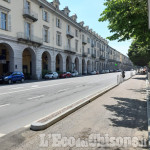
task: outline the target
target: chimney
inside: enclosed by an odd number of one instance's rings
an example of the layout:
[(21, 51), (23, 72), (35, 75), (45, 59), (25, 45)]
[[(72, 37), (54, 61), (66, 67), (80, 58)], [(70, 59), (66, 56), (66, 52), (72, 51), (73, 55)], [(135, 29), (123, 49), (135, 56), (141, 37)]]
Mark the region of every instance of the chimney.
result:
[(58, 1), (60, 0), (53, 0), (52, 5), (53, 3), (53, 6), (57, 9), (59, 9), (60, 2)]
[(75, 21), (77, 21), (77, 15), (75, 14), (70, 17)]
[(63, 10), (66, 15), (69, 16), (70, 11), (68, 7), (66, 6)]
[(88, 30), (89, 30), (89, 26), (85, 26), (85, 29)]
[(82, 27), (84, 24), (84, 22), (82, 21), (79, 23)]

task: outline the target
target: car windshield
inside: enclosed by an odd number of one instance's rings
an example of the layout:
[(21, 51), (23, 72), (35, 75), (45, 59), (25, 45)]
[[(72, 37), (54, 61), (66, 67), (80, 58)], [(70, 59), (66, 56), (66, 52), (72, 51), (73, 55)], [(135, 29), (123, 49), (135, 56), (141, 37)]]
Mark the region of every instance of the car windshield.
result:
[(48, 73), (50, 75), (54, 73)]

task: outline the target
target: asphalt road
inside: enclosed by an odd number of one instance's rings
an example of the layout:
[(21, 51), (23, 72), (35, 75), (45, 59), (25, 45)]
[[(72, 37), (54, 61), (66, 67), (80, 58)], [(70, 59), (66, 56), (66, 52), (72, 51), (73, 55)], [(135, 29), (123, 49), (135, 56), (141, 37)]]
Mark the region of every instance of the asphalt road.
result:
[[(108, 74), (103, 74), (90, 76), (86, 76), (74, 78), (62, 79), (44, 81), (20, 84), (16, 84), (3, 86), (0, 86), (0, 137), (19, 128), (27, 125), (57, 110), (78, 100), (95, 93), (113, 84), (117, 83), (117, 76), (121, 73), (110, 73)], [(126, 78), (129, 78), (131, 73), (126, 71)]]

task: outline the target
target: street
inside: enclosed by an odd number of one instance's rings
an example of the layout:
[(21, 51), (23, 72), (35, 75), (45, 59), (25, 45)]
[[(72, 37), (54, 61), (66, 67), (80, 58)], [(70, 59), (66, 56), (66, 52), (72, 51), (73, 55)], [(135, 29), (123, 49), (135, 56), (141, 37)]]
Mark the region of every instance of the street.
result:
[[(103, 74), (91, 76), (86, 76), (74, 78), (63, 79), (53, 80), (49, 80), (38, 82), (19, 84), (0, 86), (0, 137), (19, 128), (27, 125), (57, 110), (74, 102), (87, 96), (95, 93), (110, 85), (117, 83), (117, 76), (121, 72), (115, 73)], [(130, 72), (126, 72), (126, 78), (130, 78)]]

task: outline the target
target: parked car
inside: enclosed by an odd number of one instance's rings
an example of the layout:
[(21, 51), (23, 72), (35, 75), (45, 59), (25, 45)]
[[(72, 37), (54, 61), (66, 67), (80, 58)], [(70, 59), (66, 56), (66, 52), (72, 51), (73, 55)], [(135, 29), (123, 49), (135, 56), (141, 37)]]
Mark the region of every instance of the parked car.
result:
[(109, 73), (115, 72), (113, 70), (109, 70)]
[(110, 71), (109, 70), (105, 70), (105, 73), (109, 73)]
[(4, 82), (11, 84), (11, 83), (19, 81), (22, 82), (24, 82), (25, 78), (23, 73), (21, 72), (9, 72), (7, 73), (2, 77)]
[(99, 74), (99, 71), (96, 71), (96, 74)]
[(100, 73), (103, 74), (105, 73), (105, 70), (101, 70)]
[(91, 71), (91, 75), (96, 75), (96, 71)]
[(61, 76), (58, 77), (63, 78), (67, 78), (72, 76), (70, 72), (65, 72), (59, 75)]
[(47, 79), (55, 79), (59, 77), (57, 72), (49, 72), (51, 73), (47, 73), (44, 78)]
[(75, 71), (71, 73), (72, 77), (75, 77), (79, 75), (77, 71)]

